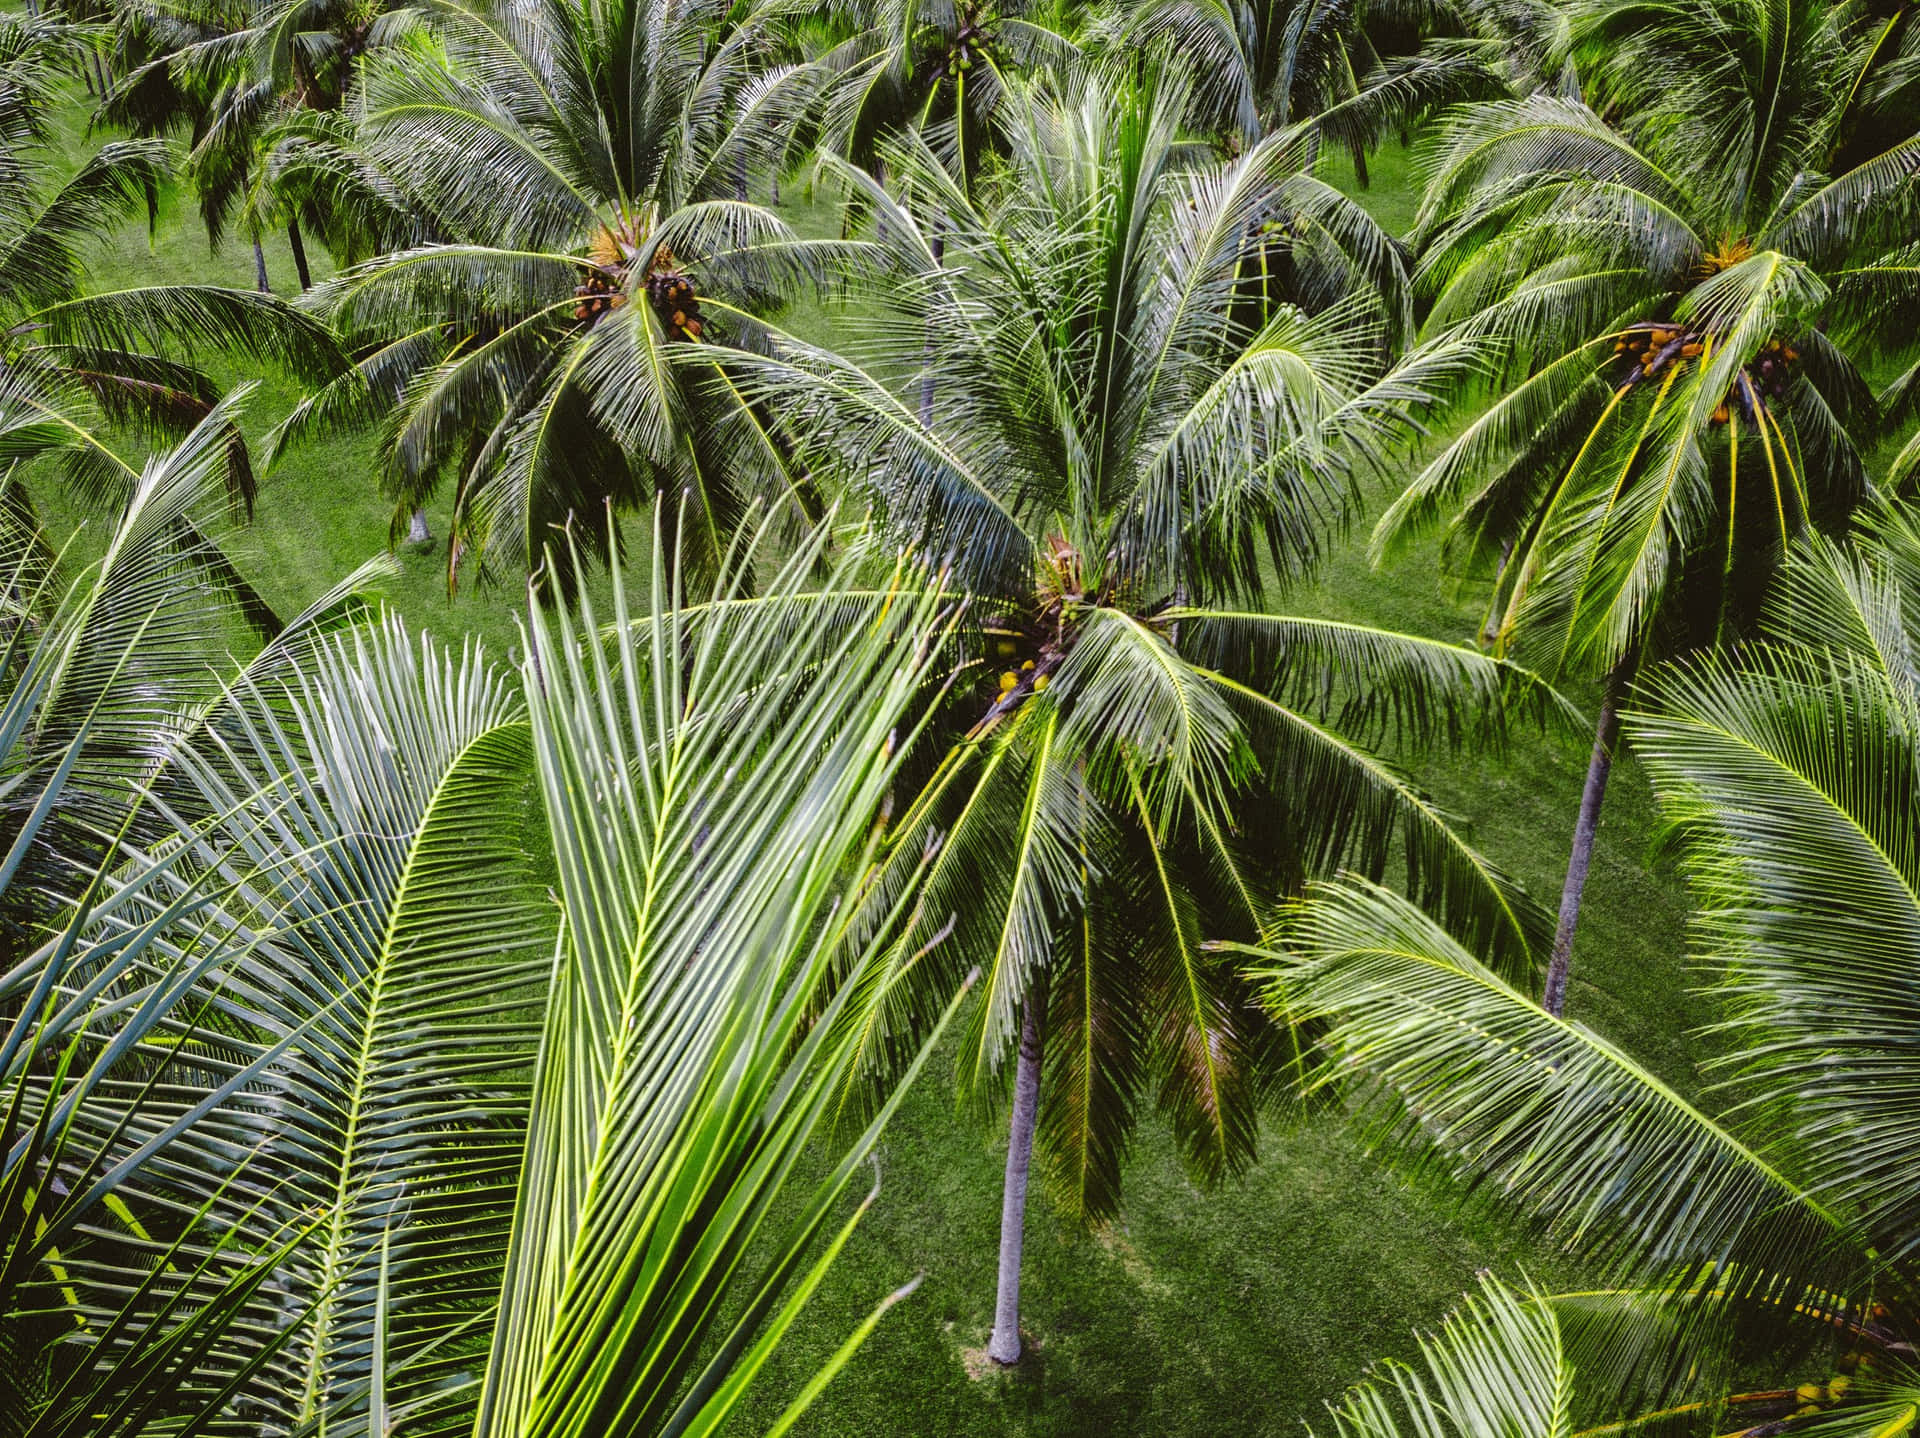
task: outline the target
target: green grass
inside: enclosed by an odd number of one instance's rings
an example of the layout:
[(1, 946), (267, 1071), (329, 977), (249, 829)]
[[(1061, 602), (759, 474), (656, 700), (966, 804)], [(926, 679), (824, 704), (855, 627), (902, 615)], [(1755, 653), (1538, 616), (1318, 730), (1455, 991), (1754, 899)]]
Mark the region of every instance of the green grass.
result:
[[(1410, 1354), (1415, 1327), (1432, 1324), (1483, 1265), (1552, 1280), (1576, 1277), (1540, 1247), (1429, 1174), (1415, 1180), (1371, 1161), (1359, 1136), (1337, 1116), (1273, 1115), (1255, 1168), (1211, 1194), (1195, 1190), (1151, 1117), (1144, 1124), (1129, 1176), (1124, 1220), (1096, 1236), (1067, 1223), (1037, 1194), (1030, 1211), (1024, 1311), (1040, 1360), (1017, 1379), (970, 1377), (964, 1354), (983, 1345), (990, 1322), (1004, 1134), (957, 1116), (938, 1067), (924, 1078), (884, 1143), (880, 1194), (869, 1217), (735, 1431), (767, 1418), (879, 1298), (918, 1272), (926, 1276), (801, 1425), (810, 1434), (1196, 1435), (1293, 1432), (1379, 1356)], [(1617, 766), (1575, 963), (1571, 1013), (1616, 1038), (1687, 1092), (1700, 1087), (1688, 1022), (1696, 1010), (1681, 961), (1682, 899), (1674, 882), (1648, 864), (1654, 812), (1644, 779), (1630, 759)], [(256, 520), (227, 536), (237, 564), (287, 613), (387, 543), (390, 506), (378, 493), (366, 439), (298, 450), (264, 479)], [(1434, 758), (1419, 771), (1490, 855), (1551, 901), (1558, 891), (1589, 741), (1583, 733), (1522, 734), (1505, 754)], [(1315, 581), (1293, 596), (1292, 607), (1469, 642), (1479, 614), (1444, 594), (1430, 551), (1379, 574), (1364, 561), (1365, 523), (1357, 521)], [(192, 279), (251, 285), (253, 259), (243, 236), (211, 253), (191, 207), (171, 196), (154, 241), (132, 226), (98, 256), (98, 285)], [(448, 598), (443, 547), (401, 555), (404, 570), (386, 597), (412, 620), (450, 638), (473, 632), (498, 656), (513, 643), (516, 592), (466, 590)], [(1376, 158), (1364, 202), (1390, 226), (1404, 227), (1413, 210), (1406, 153), (1393, 147)], [(269, 379), (249, 407), (249, 429), (263, 433), (295, 397)], [(281, 238), (267, 243), (269, 271), (284, 294), (293, 272)], [(1324, 164), (1330, 180), (1351, 185), (1351, 162), (1335, 154)], [(86, 142), (78, 119), (62, 138), (74, 153)], [(445, 501), (429, 509), (436, 534), (446, 534)], [(43, 505), (63, 512), (40, 480)]]

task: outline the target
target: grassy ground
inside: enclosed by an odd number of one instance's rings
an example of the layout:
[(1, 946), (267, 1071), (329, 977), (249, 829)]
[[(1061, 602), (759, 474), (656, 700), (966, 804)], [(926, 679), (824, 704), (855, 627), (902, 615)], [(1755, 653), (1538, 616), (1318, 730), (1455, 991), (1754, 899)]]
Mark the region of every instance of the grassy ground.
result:
[[(1431, 1324), (1483, 1265), (1551, 1281), (1567, 1275), (1551, 1256), (1429, 1176), (1415, 1180), (1377, 1165), (1348, 1127), (1333, 1117), (1274, 1115), (1256, 1168), (1213, 1194), (1194, 1190), (1161, 1132), (1147, 1124), (1130, 1173), (1125, 1220), (1097, 1236), (1069, 1226), (1037, 1198), (1029, 1222), (1025, 1312), (1040, 1361), (1018, 1380), (970, 1377), (965, 1353), (984, 1344), (991, 1313), (1003, 1136), (957, 1118), (937, 1069), (923, 1082), (885, 1142), (881, 1196), (746, 1418), (766, 1419), (877, 1299), (918, 1272), (926, 1276), (807, 1418), (802, 1431), (815, 1434), (1183, 1435), (1294, 1432), (1378, 1356), (1410, 1354), (1415, 1326)], [(1682, 906), (1675, 884), (1648, 864), (1652, 809), (1644, 780), (1630, 760), (1617, 767), (1576, 960), (1571, 1012), (1616, 1037), (1686, 1091), (1699, 1087), (1686, 1027), (1692, 1010), (1680, 961)], [(257, 520), (230, 536), (235, 560), (271, 600), (288, 612), (387, 542), (389, 507), (375, 489), (368, 443), (359, 440), (298, 451), (264, 479)], [(1589, 741), (1580, 734), (1523, 735), (1508, 754), (1436, 759), (1423, 774), (1491, 856), (1548, 897), (1557, 892)], [(1377, 574), (1364, 561), (1364, 524), (1358, 522), (1316, 581), (1293, 596), (1293, 607), (1469, 641), (1478, 615), (1443, 592), (1430, 554)], [(100, 284), (193, 279), (252, 284), (252, 254), (242, 237), (211, 253), (190, 209), (174, 196), (154, 240), (132, 227), (99, 256)], [(413, 620), (449, 637), (474, 632), (498, 655), (513, 642), (512, 593), (446, 593), (443, 547), (401, 554), (404, 570), (387, 597)], [(1396, 229), (1413, 213), (1406, 153), (1393, 149), (1377, 158), (1364, 202)], [(263, 432), (295, 398), (269, 381), (253, 398), (249, 425)], [(282, 293), (292, 290), (292, 263), (277, 236), (267, 246), (269, 271)], [(1351, 165), (1332, 158), (1328, 176), (1350, 186)], [(77, 122), (64, 138), (75, 150), (86, 142)], [(444, 505), (430, 511), (436, 534), (445, 534)]]

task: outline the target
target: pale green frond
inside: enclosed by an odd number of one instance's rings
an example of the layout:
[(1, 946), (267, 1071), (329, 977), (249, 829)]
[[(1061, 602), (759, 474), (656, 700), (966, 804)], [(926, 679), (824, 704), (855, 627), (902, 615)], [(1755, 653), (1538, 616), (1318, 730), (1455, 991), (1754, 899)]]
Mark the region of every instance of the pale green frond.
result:
[[(1911, 1123), (1916, 1073), (1903, 1056), (1918, 1010), (1904, 955), (1920, 950), (1920, 811), (1914, 804), (1913, 675), (1901, 652), (1915, 634), (1898, 591), (1849, 588), (1855, 614), (1901, 615), (1898, 640), (1879, 619), (1880, 646), (1757, 652), (1745, 667), (1708, 659), (1662, 675), (1649, 689), (1650, 712), (1634, 721), (1635, 742), (1682, 842), (1696, 900), (1696, 947), (1717, 974), (1736, 1046), (1729, 1063), (1753, 1101), (1790, 1131), (1811, 1191), (1827, 1204), (1858, 1215), (1881, 1254), (1903, 1261), (1914, 1252)], [(1803, 585), (1840, 623), (1835, 585), (1820, 597)]]
[[(767, 1351), (757, 1344), (890, 1109), (853, 1140), (795, 1219), (775, 1215), (776, 1201), (858, 1054), (858, 985), (834, 979), (886, 961), (886, 933), (848, 952), (844, 943), (855, 908), (839, 902), (870, 847), (869, 828), (894, 775), (941, 627), (938, 591), (912, 585), (871, 624), (828, 635), (813, 627), (756, 626), (720, 644), (720, 631), (682, 614), (656, 543), (651, 614), (634, 624), (621, 609), (608, 647), (585, 641), (567, 614), (536, 603), (527, 671), (534, 737), (567, 920), (534, 1087), (532, 1126), (477, 1431), (487, 1434), (706, 1432), (727, 1414)], [(735, 595), (755, 554), (750, 544), (729, 559), (717, 598)], [(818, 556), (819, 536), (783, 569), (790, 585)], [(772, 1256), (756, 1278), (740, 1269), (754, 1249)]]
[(1329, 1408), (1329, 1429), (1340, 1438), (1570, 1438), (1576, 1372), (1563, 1345), (1556, 1317), (1537, 1291), (1519, 1291), (1484, 1273), (1477, 1288), (1450, 1311), (1437, 1332), (1420, 1335), (1420, 1363), (1385, 1365), (1380, 1377), (1353, 1389)]
[(1441, 1164), (1530, 1217), (1560, 1244), (1608, 1273), (1642, 1280), (1725, 1269), (1738, 1276), (1720, 1297), (1749, 1296), (1758, 1286), (1781, 1297), (1812, 1287), (1828, 1290), (1860, 1260), (1849, 1227), (1814, 1196), (1715, 1120), (1684, 1101), (1621, 1049), (1579, 1024), (1553, 1016), (1485, 967), (1429, 917), (1388, 890), (1353, 881), (1318, 887), (1296, 915), (1287, 956), (1270, 971), (1276, 1013), (1316, 1028), (1327, 1061), (1320, 1083), (1345, 1085), (1377, 1117), (1379, 1140), (1395, 1151)]

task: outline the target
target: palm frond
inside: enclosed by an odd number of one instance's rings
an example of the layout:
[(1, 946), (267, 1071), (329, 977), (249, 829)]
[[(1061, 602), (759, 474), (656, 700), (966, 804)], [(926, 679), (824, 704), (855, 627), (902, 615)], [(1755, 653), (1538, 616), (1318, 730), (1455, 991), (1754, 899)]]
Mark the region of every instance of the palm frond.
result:
[(1582, 1026), (1550, 1015), (1470, 955), (1431, 918), (1388, 890), (1354, 881), (1316, 888), (1289, 933), (1289, 955), (1270, 974), (1277, 1013), (1322, 1030), (1323, 1084), (1345, 1083), (1377, 1119), (1379, 1140), (1399, 1152), (1437, 1161), (1531, 1217), (1561, 1245), (1620, 1278), (1665, 1280), (1675, 1273), (1722, 1275), (1715, 1297), (1752, 1296), (1759, 1285), (1781, 1302), (1811, 1288), (1830, 1293), (1861, 1260), (1847, 1223), (1714, 1119), (1687, 1103), (1617, 1047)]
[[(888, 1112), (836, 1153), (830, 1172), (783, 1230), (771, 1211), (858, 1049), (856, 987), (830, 981), (852, 911), (834, 900), (854, 875), (901, 749), (890, 736), (907, 723), (940, 627), (938, 591), (908, 589), (874, 624), (835, 637), (767, 628), (725, 646), (684, 618), (666, 586), (666, 561), (656, 548), (652, 615), (635, 625), (620, 611), (611, 652), (581, 641), (566, 614), (536, 607), (528, 671), (535, 741), (561, 878), (566, 927), (534, 1089), (532, 1129), (478, 1432), (710, 1431), (731, 1409), (846, 1237), (807, 1257)], [(854, 952), (853, 972), (884, 959), (886, 939)], [(768, 1265), (752, 1278), (739, 1268), (767, 1240)], [(741, 572), (732, 568), (722, 593), (737, 593)]]

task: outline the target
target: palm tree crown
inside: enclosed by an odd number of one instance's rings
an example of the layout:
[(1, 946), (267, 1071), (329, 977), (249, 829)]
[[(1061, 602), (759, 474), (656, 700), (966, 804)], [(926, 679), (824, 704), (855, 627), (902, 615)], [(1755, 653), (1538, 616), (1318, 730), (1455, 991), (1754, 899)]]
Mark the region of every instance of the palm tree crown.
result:
[[(1397, 252), (1360, 210), (1303, 171), (1295, 140), (1276, 137), (1226, 165), (1181, 138), (1187, 91), (1167, 74), (1096, 76), (1069, 100), (1041, 87), (1011, 111), (1007, 165), (970, 193), (925, 139), (908, 135), (887, 153), (908, 205), (852, 173), (886, 226), (901, 320), (882, 325), (856, 361), (782, 337), (772, 354), (734, 356), (743, 389), (784, 421), (809, 464), (834, 465), (873, 502), (885, 531), (950, 559), (982, 630), (921, 792), (896, 819), (895, 861), (914, 866), (932, 834), (943, 835), (927, 877), (928, 928), (954, 915), (955, 930), (924, 967), (944, 985), (970, 964), (986, 975), (959, 1065), (968, 1092), (993, 1093), (1019, 1037), (1010, 1195), (1025, 1185), (1023, 1146), (1035, 1137), (1063, 1199), (1090, 1216), (1114, 1211), (1129, 1132), (1149, 1101), (1170, 1117), (1198, 1174), (1218, 1179), (1251, 1156), (1257, 1100), (1283, 1050), (1214, 940), (1262, 933), (1266, 902), (1308, 873), (1348, 863), (1379, 873), (1404, 835), (1415, 889), (1524, 969), (1538, 915), (1366, 741), (1392, 731), (1416, 741), (1499, 723), (1509, 703), (1543, 698), (1531, 676), (1466, 650), (1361, 627), (1274, 616), (1249, 602), (1310, 560), (1368, 458), (1382, 453), (1422, 390), (1410, 377), (1377, 385), (1405, 303)], [(904, 996), (872, 1038), (876, 1061), (916, 1016)]]
[[(372, 259), (317, 289), (312, 301), (362, 358), (355, 373), (295, 410), (285, 434), (379, 420), (383, 478), (402, 516), (446, 474), (455, 477), (453, 565), (469, 553), (482, 565), (524, 570), (568, 517), (665, 493), (691, 493), (698, 540), (685, 553), (718, 555), (749, 495), (791, 483), (785, 460), (709, 364), (670, 364), (670, 348), (751, 341), (750, 308), (790, 284), (833, 247), (798, 241), (772, 213), (746, 201), (747, 183), (784, 154), (784, 127), (807, 93), (807, 76), (775, 65), (777, 7), (663, 3), (499, 5), (434, 4), (421, 22), (430, 38), (368, 56), (354, 104), (353, 152), (338, 161), (343, 186), (424, 216), (432, 242)], [(585, 543), (605, 538), (597, 520), (581, 527)]]
[(1445, 519), (1452, 566), (1492, 581), (1487, 637), (1545, 670), (1607, 676), (1546, 985), (1551, 1008), (1563, 1004), (1584, 881), (1611, 764), (1619, 702), (1643, 652), (1719, 644), (1750, 623), (1774, 563), (1803, 526), (1840, 524), (1869, 489), (1863, 456), (1881, 425), (1865, 366), (1911, 348), (1920, 274), (1910, 239), (1920, 216), (1920, 118), (1880, 131), (1864, 156), (1853, 153), (1862, 105), (1884, 88), (1887, 54), (1859, 44), (1860, 12), (1818, 0), (1775, 6), (1728, 0), (1696, 6), (1597, 0), (1575, 12), (1567, 44), (1585, 90), (1466, 105), (1441, 121), (1431, 145), (1431, 176), (1416, 235), (1430, 344), (1469, 345), (1482, 355), (1485, 382), (1467, 390), (1485, 405), (1411, 482), (1374, 531), (1376, 557)]
[(1381, 550), (1446, 517), (1453, 560), (1466, 571), (1499, 569), (1490, 631), (1552, 667), (1607, 672), (1657, 631), (1668, 646), (1711, 642), (1750, 615), (1765, 584), (1766, 562), (1804, 523), (1840, 521), (1868, 488), (1861, 452), (1877, 431), (1866, 361), (1911, 343), (1911, 328), (1888, 299), (1913, 292), (1910, 238), (1920, 207), (1920, 120), (1880, 130), (1867, 155), (1850, 153), (1864, 94), (1877, 94), (1886, 59), (1855, 47), (1856, 11), (1814, 0), (1776, 8), (1733, 0), (1698, 7), (1604, 3), (1577, 13), (1571, 39), (1585, 79), (1585, 98), (1543, 94), (1462, 108), (1439, 126), (1417, 235), (1429, 333), (1483, 349), (1493, 399), (1414, 481), (1375, 532)]

